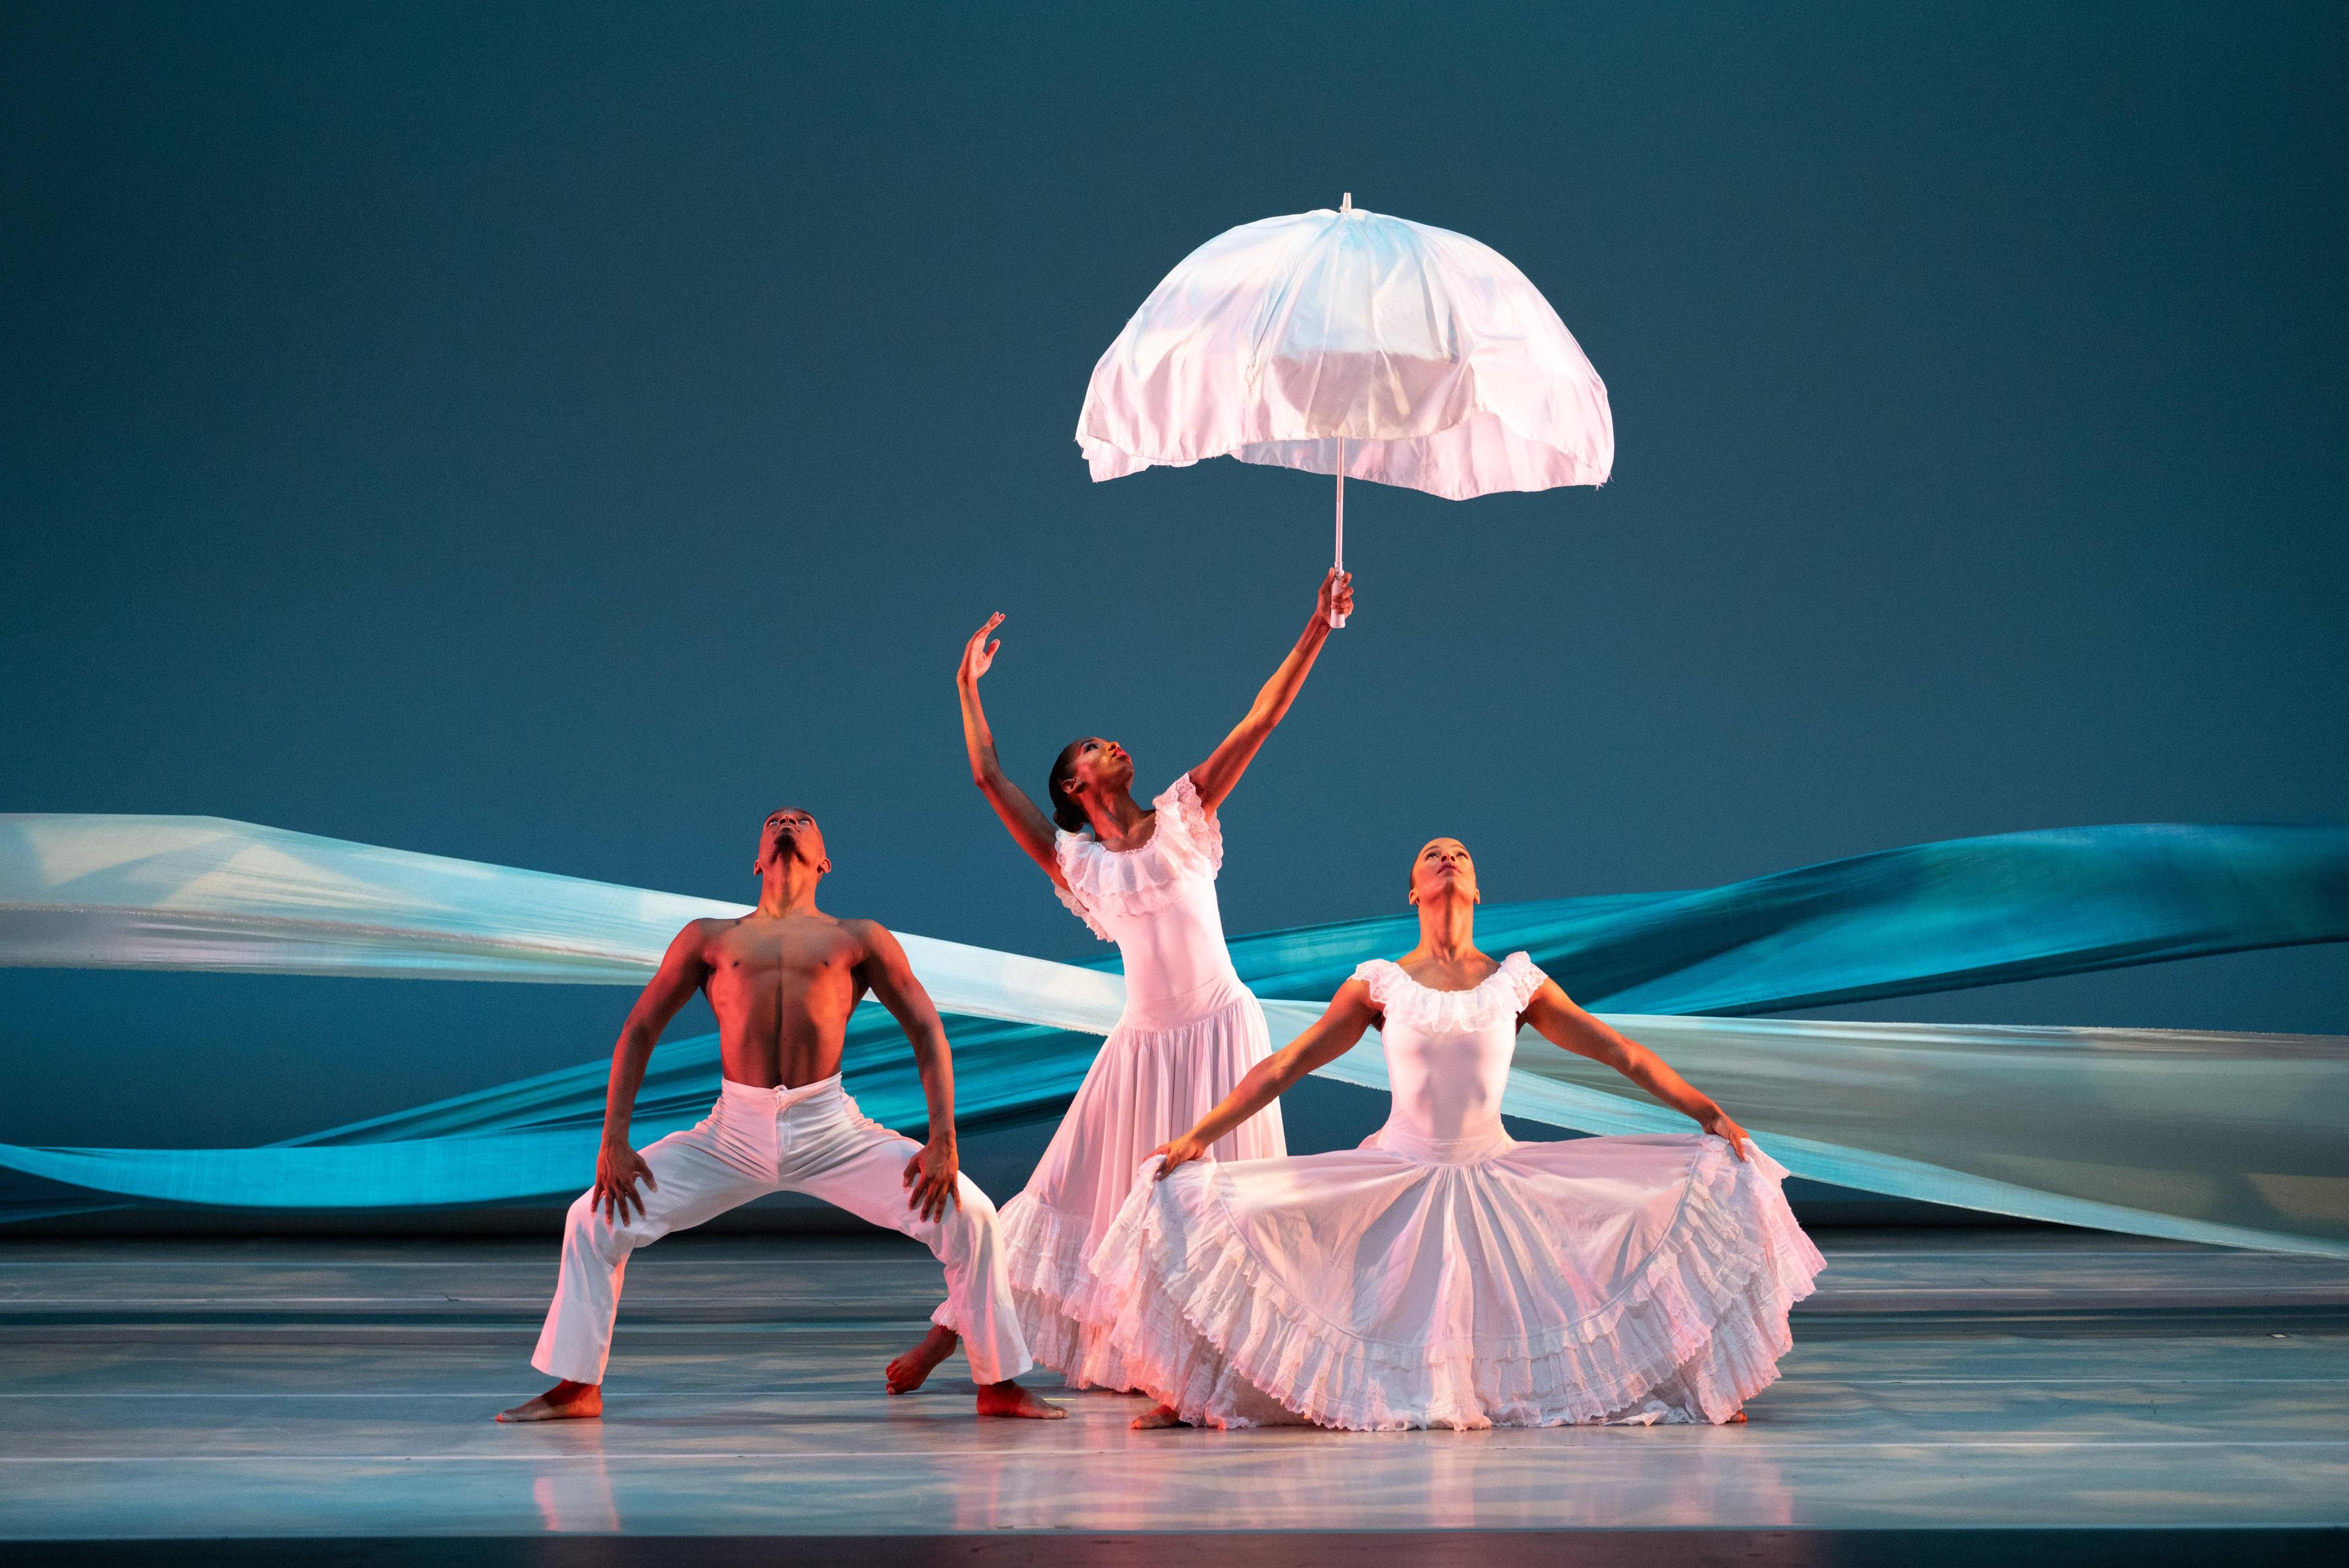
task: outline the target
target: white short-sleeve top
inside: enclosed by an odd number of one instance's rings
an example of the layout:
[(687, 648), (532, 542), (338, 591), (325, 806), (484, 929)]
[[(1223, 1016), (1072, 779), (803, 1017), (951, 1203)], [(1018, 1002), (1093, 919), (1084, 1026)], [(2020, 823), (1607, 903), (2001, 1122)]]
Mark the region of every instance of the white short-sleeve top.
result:
[(1220, 825), (1203, 805), (1187, 773), (1153, 800), (1156, 821), (1151, 837), (1134, 849), (1118, 852), (1101, 846), (1090, 830), (1055, 832), (1056, 862), (1068, 887), (1057, 890), (1062, 902), (1099, 937), (1117, 943), (1123, 955), (1129, 1001), (1154, 1001), (1198, 991), (1232, 974), (1215, 886), (1223, 851)]
[(1498, 1131), (1501, 1102), (1513, 1054), (1519, 1016), (1547, 977), (1525, 951), (1513, 952), (1478, 986), (1452, 992), (1424, 987), (1392, 961), (1373, 959), (1354, 971), (1383, 1013), (1381, 1032), (1392, 1096), (1391, 1123), (1413, 1137), (1435, 1142), (1480, 1137)]

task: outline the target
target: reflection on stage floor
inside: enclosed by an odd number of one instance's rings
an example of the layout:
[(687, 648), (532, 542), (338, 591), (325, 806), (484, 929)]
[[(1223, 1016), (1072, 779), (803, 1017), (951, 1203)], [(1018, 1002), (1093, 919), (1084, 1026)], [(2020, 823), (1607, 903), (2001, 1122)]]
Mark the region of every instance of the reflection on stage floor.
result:
[(554, 1272), (554, 1245), (479, 1241), (17, 1241), (0, 1246), (0, 1537), (508, 1537), (574, 1532), (722, 1536), (1015, 1532), (1562, 1530), (1591, 1527), (1837, 1530), (1878, 1527), (2349, 1524), (2349, 1264), (2050, 1230), (1823, 1232), (1831, 1267), (1796, 1321), (1796, 1348), (1744, 1428), (1411, 1433), (1130, 1433), (1131, 1398), (1076, 1394), (1067, 1423), (974, 1422), (959, 1359), (913, 1397), (883, 1396), (882, 1364), (917, 1334), (938, 1289), (927, 1255), (893, 1238), (674, 1237), (632, 1262), (603, 1422), (501, 1428), (489, 1417), (544, 1384), (525, 1364)]

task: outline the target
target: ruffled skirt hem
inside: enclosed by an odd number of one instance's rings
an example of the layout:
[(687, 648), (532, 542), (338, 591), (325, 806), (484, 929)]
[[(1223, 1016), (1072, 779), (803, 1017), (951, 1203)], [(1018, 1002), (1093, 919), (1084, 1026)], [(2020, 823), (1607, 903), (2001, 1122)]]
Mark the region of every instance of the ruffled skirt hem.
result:
[[(1144, 1027), (1123, 1020), (1108, 1037), (1026, 1189), (1003, 1205), (998, 1216), (1020, 1323), (1037, 1363), (1061, 1374), (1072, 1388), (1134, 1389), (1139, 1382), (1125, 1359), (1078, 1317), (1073, 1304), (1092, 1292), (1089, 1256), (1125, 1205), (1136, 1168), (1152, 1149), (1192, 1127), (1270, 1051), (1266, 1024), (1257, 999), (1232, 976), (1218, 1005), (1185, 1022)], [(1261, 1113), (1216, 1146), (1219, 1155), (1244, 1159), (1279, 1157), (1286, 1147), (1276, 1106)]]
[(1023, 1191), (999, 1211), (999, 1224), (1011, 1278), (1012, 1299), (1032, 1357), (1038, 1365), (1060, 1374), (1070, 1389), (1103, 1388), (1123, 1392), (1141, 1387), (1137, 1376), (1100, 1331), (1081, 1322), (1071, 1312), (1071, 1303), (1089, 1293), (1093, 1283), (1087, 1269), (1089, 1217), (1070, 1215), (1045, 1207), (1030, 1194)]
[(1567, 1324), (1493, 1341), (1465, 1332), (1437, 1334), (1413, 1344), (1341, 1330), (1259, 1256), (1217, 1192), (1218, 1168), (1203, 1162), (1158, 1183), (1151, 1164), (1090, 1261), (1091, 1286), (1060, 1298), (1072, 1343), (1196, 1425), (1227, 1428), (1303, 1421), (1352, 1431), (1624, 1422), (1723, 1422), (1777, 1377), (1777, 1360), (1790, 1349), (1789, 1310), (1810, 1292), (1825, 1262), (1785, 1205), (1780, 1167), (1756, 1150), (1742, 1163), (1718, 1139), (1693, 1137), (1684, 1194), (1661, 1241), (1597, 1308)]

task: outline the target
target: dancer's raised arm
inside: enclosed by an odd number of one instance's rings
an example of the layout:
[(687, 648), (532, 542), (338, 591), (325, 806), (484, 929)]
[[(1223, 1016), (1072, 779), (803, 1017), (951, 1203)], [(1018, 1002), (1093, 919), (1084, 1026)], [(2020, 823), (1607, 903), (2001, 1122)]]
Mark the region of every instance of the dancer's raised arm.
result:
[(1165, 1159), (1157, 1175), (1162, 1179), (1178, 1166), (1201, 1158), (1209, 1147), (1240, 1127), (1305, 1075), (1343, 1054), (1379, 1020), (1380, 1011), (1363, 981), (1349, 980), (1339, 991), (1320, 1018), (1288, 1045), (1253, 1066), (1223, 1101), (1187, 1133), (1152, 1151)]
[(1554, 980), (1546, 980), (1529, 1000), (1521, 1021), (1561, 1048), (1613, 1068), (1661, 1102), (1697, 1122), (1704, 1131), (1725, 1139), (1740, 1160), (1746, 1158), (1745, 1145), (1750, 1136), (1710, 1098), (1687, 1083), (1653, 1051), (1623, 1035), (1572, 1002)]
[(1353, 604), (1350, 575), (1332, 568), (1322, 580), (1313, 617), (1288, 654), (1257, 694), (1247, 715), (1206, 761), (1189, 771), (1205, 812), (1213, 814), (1235, 786), (1272, 730), (1279, 724), (1304, 682), (1330, 632), (1331, 616), (1350, 614)]
[(1003, 774), (977, 684), (988, 669), (1000, 642), (990, 638), (1006, 618), (998, 611), (968, 639), (957, 670), (957, 680), (966, 745), (974, 780), (1019, 846), (1044, 869), (1057, 886), (1067, 887), (1057, 862), (1054, 826), (1041, 808)]

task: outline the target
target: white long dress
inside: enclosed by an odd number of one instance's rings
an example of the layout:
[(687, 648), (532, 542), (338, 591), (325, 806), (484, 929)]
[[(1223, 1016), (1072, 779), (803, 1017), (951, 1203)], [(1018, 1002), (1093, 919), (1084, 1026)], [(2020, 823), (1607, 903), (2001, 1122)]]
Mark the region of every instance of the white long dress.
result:
[[(1186, 773), (1153, 802), (1157, 815), (1150, 839), (1130, 852), (1104, 849), (1090, 833), (1056, 835), (1056, 859), (1068, 888), (1060, 897), (1098, 936), (1117, 942), (1123, 961), (1126, 1003), (1026, 1188), (1003, 1207), (999, 1220), (1009, 1258), (1014, 1298), (1032, 1355), (1074, 1386), (1134, 1387), (1129, 1370), (1071, 1314), (1070, 1304), (1091, 1288), (1087, 1260), (1121, 1211), (1139, 1163), (1155, 1147), (1186, 1130), (1222, 1100), (1270, 1048), (1262, 1008), (1238, 978), (1226, 946), (1214, 883), (1223, 857), (1220, 829)], [(1260, 1159), (1286, 1153), (1278, 1106), (1269, 1107), (1215, 1147), (1224, 1158)]]
[(1515, 1143), (1498, 1115), (1520, 1013), (1545, 977), (1519, 952), (1477, 988), (1433, 992), (1384, 960), (1357, 969), (1383, 1013), (1381, 1033), (1393, 1097), (1389, 1122), (1359, 1149), (1308, 1157), (1185, 1164), (1162, 1180), (1141, 1179), (1092, 1262), (1097, 1280), (1081, 1314), (1145, 1389), (1195, 1424), (1234, 1427), (1303, 1420), (1347, 1429), (1461, 1428), (1610, 1421), (1722, 1422), (1776, 1377), (1776, 1360), (1791, 1347), (1787, 1314), (1824, 1265), (1782, 1196), (1784, 1168), (1751, 1145), (1742, 1163), (1722, 1138), (1700, 1134)]

